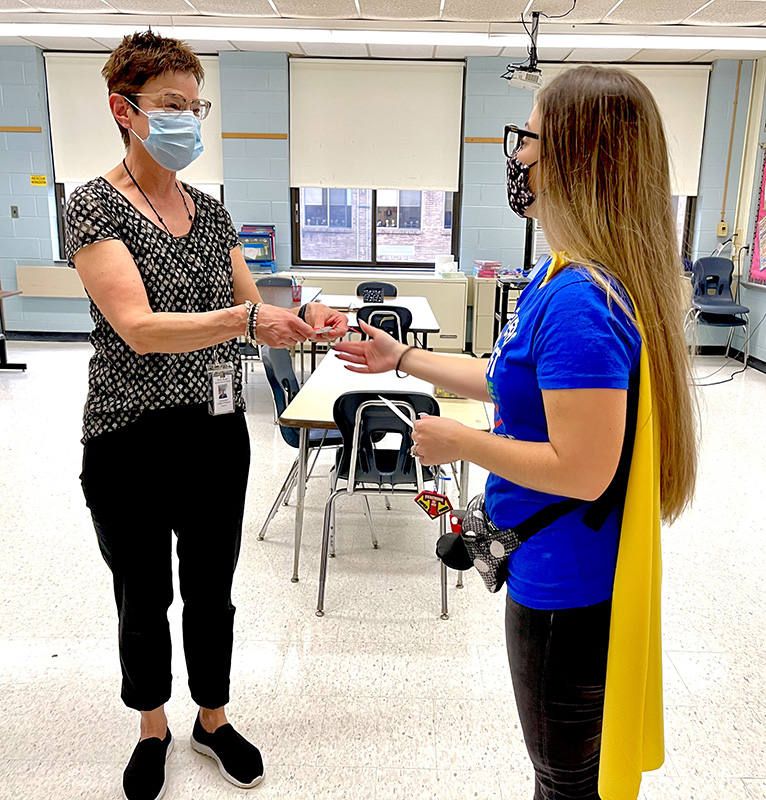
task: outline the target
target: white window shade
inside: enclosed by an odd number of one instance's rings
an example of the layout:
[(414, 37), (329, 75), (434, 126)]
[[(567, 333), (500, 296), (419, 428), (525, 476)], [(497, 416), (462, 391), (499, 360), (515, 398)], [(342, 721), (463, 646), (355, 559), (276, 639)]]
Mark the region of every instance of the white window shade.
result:
[[(53, 54), (45, 53), (45, 62), (55, 178), (56, 182), (80, 183), (104, 174), (118, 164), (125, 155), (122, 140), (109, 108), (106, 84), (100, 73), (108, 57), (101, 54)], [(202, 121), (202, 137), (205, 150), (201, 156), (180, 174), (181, 179), (190, 183), (223, 184), (220, 87), (218, 58), (201, 56), (206, 78), (200, 95), (213, 103), (209, 117)]]
[(361, 60), (290, 59), (290, 178), (292, 187), (380, 188), (454, 191), (458, 190), (463, 83), (463, 64), (455, 62), (416, 62)]
[[(683, 196), (697, 196), (698, 185), (704, 128), (710, 67), (706, 65), (679, 65), (675, 66), (633, 65), (624, 64), (619, 66), (644, 82), (655, 98), (662, 116), (668, 143), (672, 194)], [(551, 66), (541, 65), (546, 84), (564, 69), (576, 68), (562, 65)]]

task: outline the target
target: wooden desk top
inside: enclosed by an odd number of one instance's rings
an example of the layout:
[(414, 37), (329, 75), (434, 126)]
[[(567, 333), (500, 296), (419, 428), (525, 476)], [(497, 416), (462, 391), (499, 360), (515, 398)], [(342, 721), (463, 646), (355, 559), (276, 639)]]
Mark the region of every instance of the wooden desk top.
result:
[[(372, 390), (381, 391), (406, 391), (433, 394), (433, 386), (425, 381), (409, 376), (403, 379), (397, 378), (393, 371), (375, 374), (358, 374), (345, 369), (344, 363), (331, 351), (326, 355), (281, 416), (279, 421), (285, 426), (334, 429), (333, 406), (338, 396), (344, 392)], [(438, 399), (442, 415), (460, 422), (475, 429), (488, 431), (492, 428), (483, 402), (469, 399)]]

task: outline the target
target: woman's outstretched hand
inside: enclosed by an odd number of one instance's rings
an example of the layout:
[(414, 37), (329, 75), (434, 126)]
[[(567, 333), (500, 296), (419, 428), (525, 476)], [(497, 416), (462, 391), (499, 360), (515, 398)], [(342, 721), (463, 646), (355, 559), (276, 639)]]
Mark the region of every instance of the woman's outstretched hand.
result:
[(360, 373), (377, 373), (389, 371), (394, 369), (403, 353), (407, 350), (407, 346), (399, 342), (382, 330), (368, 325), (362, 321), (358, 321), (359, 328), (370, 338), (364, 341), (356, 342), (340, 341), (333, 347), (340, 360), (347, 362), (346, 369)]

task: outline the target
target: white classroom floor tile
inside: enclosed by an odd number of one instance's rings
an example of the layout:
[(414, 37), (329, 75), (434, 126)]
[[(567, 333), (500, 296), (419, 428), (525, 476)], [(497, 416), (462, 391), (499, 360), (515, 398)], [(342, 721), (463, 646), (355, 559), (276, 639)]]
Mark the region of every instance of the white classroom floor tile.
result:
[[(490, 595), (476, 575), (466, 574), (465, 589), (456, 590), (450, 574), (450, 620), (439, 619), (439, 568), (433, 551), (438, 528), (406, 499), (396, 498), (390, 511), (371, 498), (380, 550), (373, 550), (359, 501), (345, 499), (338, 509), (337, 557), (329, 562), (325, 618), (315, 617), (321, 522), (331, 455), (323, 455), (309, 484), (299, 584), (291, 584), (294, 501), (279, 510), (262, 542), (256, 536), (295, 456), (273, 424), (270, 393), (259, 363), (245, 388), (253, 455), (243, 546), (233, 593), (237, 608), (230, 711), (233, 722), (262, 748), (268, 773), (252, 797), (300, 800), (450, 800), (459, 798), (531, 800), (532, 774), (518, 723), (504, 645), (502, 594)], [(81, 412), (85, 396), (89, 344), (9, 342), (13, 359), (29, 362), (26, 374), (0, 374), (0, 535), (0, 693), (4, 713), (0, 752), (0, 800), (36, 797), (64, 800), (120, 797), (122, 771), (138, 736), (136, 714), (122, 705), (110, 575), (100, 555), (79, 485)], [(664, 626), (667, 756), (665, 767), (645, 777), (640, 800), (766, 800), (766, 534), (760, 478), (763, 467), (761, 409), (766, 407), (766, 376), (751, 369), (731, 382), (702, 390), (702, 456), (695, 505), (671, 528), (664, 529)], [(221, 800), (244, 795), (223, 781), (213, 762), (191, 751), (188, 739), (196, 710), (188, 695), (182, 646), (178, 592), (169, 617), (174, 638), (173, 697), (166, 710), (178, 745), (169, 762), (167, 800)], [(695, 362), (698, 375), (707, 375), (723, 364), (722, 358), (702, 357)], [(485, 474), (475, 467), (471, 474), (471, 494), (481, 490)], [(716, 377), (725, 377), (736, 368), (727, 364)]]

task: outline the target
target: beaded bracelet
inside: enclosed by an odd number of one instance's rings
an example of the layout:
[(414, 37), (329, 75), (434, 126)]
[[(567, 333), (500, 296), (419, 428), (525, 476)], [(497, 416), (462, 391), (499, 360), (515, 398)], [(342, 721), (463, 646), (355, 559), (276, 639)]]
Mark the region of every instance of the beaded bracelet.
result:
[(262, 303), (253, 304), (250, 300), (245, 302), (247, 310), (247, 320), (245, 336), (247, 342), (254, 346), (258, 346), (259, 342), (258, 343), (256, 334), (257, 328), (257, 321), (258, 313)]
[(395, 369), (395, 373), (398, 378), (402, 378), (409, 377), (407, 373), (401, 375), (399, 371), (403, 359), (409, 350), (416, 349), (414, 346), (408, 346), (406, 350), (402, 352), (402, 353), (397, 362)]

